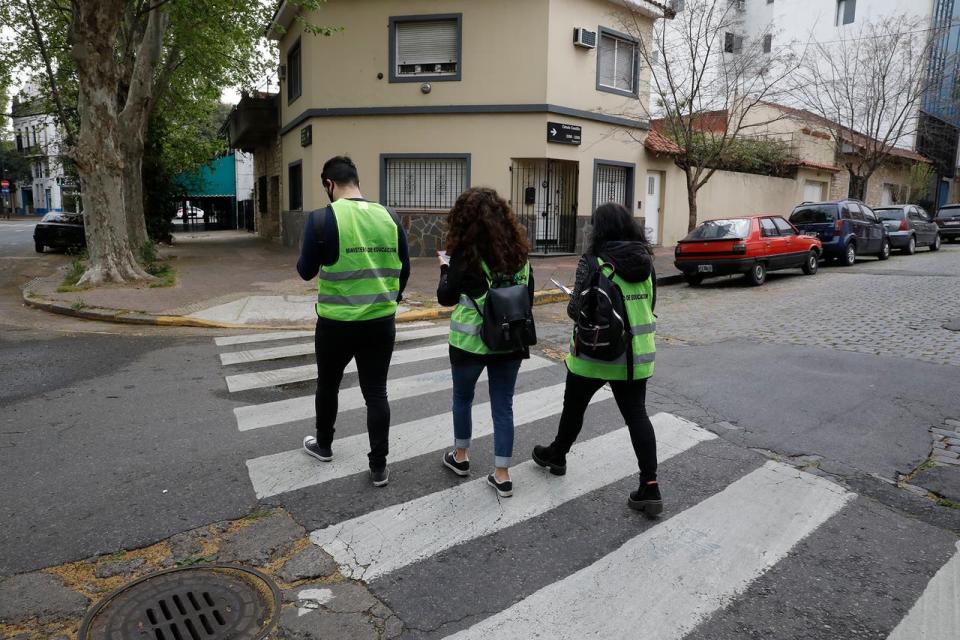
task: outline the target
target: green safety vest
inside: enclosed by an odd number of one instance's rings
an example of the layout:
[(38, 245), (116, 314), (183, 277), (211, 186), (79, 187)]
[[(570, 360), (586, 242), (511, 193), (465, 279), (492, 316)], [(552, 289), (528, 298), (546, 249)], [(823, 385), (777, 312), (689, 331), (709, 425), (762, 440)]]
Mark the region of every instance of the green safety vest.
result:
[(337, 225), (339, 244), (339, 256), (335, 265), (321, 266), (318, 277), (317, 315), (323, 318), (344, 321), (357, 321), (385, 317), (396, 313), (401, 265), (398, 250), (398, 227), (392, 216), (382, 205), (372, 202), (341, 199), (331, 204)]
[[(486, 346), (480, 335), (483, 320), (476, 307), (483, 309), (487, 293), (473, 300), (467, 294), (462, 294), (451, 316), (449, 336), (449, 345), (471, 353), (482, 355), (496, 353), (512, 353), (508, 351), (493, 351)], [(529, 280), (530, 266), (527, 261), (521, 270), (512, 276), (514, 284), (528, 284)], [(481, 260), (481, 265), (489, 287), (493, 285), (493, 277), (486, 263)]]
[[(633, 365), (633, 379), (643, 379), (651, 377), (654, 371), (656, 321), (651, 308), (653, 285), (651, 276), (639, 283), (625, 281), (615, 273), (610, 278), (620, 289), (624, 297), (632, 337)], [(628, 352), (613, 361), (590, 358), (582, 354), (574, 355), (574, 342), (571, 336), (570, 351), (566, 358), (566, 366), (570, 372), (585, 377), (606, 380), (628, 380)], [(598, 258), (598, 264), (603, 265), (603, 261)]]

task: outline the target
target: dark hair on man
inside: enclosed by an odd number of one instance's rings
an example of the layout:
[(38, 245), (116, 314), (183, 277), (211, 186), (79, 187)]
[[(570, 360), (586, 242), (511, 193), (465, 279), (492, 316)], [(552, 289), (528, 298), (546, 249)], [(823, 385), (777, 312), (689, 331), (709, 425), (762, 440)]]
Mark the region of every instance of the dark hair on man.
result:
[(621, 204), (613, 202), (608, 202), (597, 207), (592, 216), (592, 229), (590, 237), (590, 253), (595, 256), (599, 256), (604, 244), (613, 241), (636, 241), (647, 244), (644, 232), (629, 210)]
[(359, 185), (359, 178), (357, 168), (352, 159), (346, 156), (336, 156), (326, 161), (321, 172), (321, 179), (323, 183), (329, 180), (341, 186), (348, 185)]

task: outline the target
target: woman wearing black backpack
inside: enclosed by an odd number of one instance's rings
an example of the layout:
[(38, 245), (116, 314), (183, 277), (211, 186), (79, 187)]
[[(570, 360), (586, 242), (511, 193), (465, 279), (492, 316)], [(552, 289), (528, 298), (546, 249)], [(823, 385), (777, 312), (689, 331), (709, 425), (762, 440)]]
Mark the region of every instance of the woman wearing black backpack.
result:
[[(559, 476), (566, 473), (566, 456), (581, 430), (585, 411), (592, 397), (605, 383), (609, 382), (619, 409), (627, 425), (640, 470), (640, 487), (629, 496), (629, 506), (650, 516), (662, 512), (662, 500), (657, 481), (656, 441), (654, 431), (645, 409), (646, 384), (654, 369), (655, 300), (656, 292), (652, 253), (643, 233), (628, 210), (620, 204), (608, 203), (597, 208), (593, 215), (590, 248), (580, 259), (576, 273), (576, 285), (567, 310), (568, 316), (577, 323), (566, 363), (568, 369), (562, 413), (556, 437), (549, 446), (536, 446), (533, 451), (533, 461)], [(621, 323), (631, 332), (624, 336), (620, 351), (600, 348), (586, 333), (605, 324), (604, 313), (613, 325)], [(612, 305), (607, 303), (607, 293), (615, 300)], [(624, 309), (628, 317), (620, 318)], [(621, 311), (613, 315), (609, 309)]]
[(528, 259), (528, 243), (525, 229), (520, 225), (508, 203), (490, 188), (471, 188), (460, 195), (448, 216), (447, 250), (449, 265), (441, 255), (441, 277), (437, 292), (438, 303), (445, 306), (456, 305), (450, 322), (449, 349), (453, 381), (454, 450), (444, 453), (442, 460), (444, 465), (460, 477), (469, 475), (470, 465), (468, 453), (472, 432), (472, 406), (476, 382), (486, 367), (494, 433), (495, 470), (486, 480), (502, 498), (513, 494), (509, 471), (513, 446), (513, 395), (521, 360), (529, 357), (529, 348), (519, 343), (515, 349), (492, 350), (482, 337), (483, 315), (487, 294), (491, 287), (526, 285), (528, 298), (522, 302), (532, 304), (534, 282)]

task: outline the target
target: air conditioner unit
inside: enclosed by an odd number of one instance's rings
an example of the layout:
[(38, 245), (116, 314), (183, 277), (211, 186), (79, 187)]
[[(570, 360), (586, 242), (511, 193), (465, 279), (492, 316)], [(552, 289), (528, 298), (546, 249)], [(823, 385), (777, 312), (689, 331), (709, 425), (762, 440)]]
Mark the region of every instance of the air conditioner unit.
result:
[(579, 27), (574, 29), (574, 46), (590, 49), (595, 49), (597, 42), (597, 33), (584, 28)]
[(278, 78), (283, 81), (286, 77), (286, 65), (282, 64), (278, 66)]

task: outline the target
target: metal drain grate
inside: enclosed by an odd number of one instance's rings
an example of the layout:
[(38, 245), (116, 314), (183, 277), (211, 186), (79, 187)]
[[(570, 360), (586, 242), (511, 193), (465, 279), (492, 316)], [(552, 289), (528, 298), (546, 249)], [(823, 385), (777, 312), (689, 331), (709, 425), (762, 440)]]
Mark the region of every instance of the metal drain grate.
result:
[(121, 588), (100, 601), (85, 617), (78, 634), (79, 640), (262, 640), (275, 626), (280, 609), (280, 591), (270, 579), (255, 570), (231, 565), (205, 565), (173, 569), (146, 576)]

